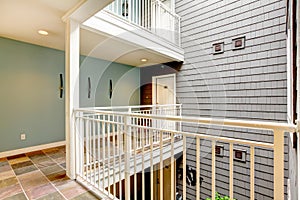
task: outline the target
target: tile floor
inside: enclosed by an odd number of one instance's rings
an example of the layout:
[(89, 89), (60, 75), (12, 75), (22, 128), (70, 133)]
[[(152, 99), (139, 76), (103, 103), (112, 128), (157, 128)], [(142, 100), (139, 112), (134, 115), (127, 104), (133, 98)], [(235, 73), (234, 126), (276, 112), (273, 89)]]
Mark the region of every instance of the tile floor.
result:
[(99, 199), (81, 185), (67, 177), (65, 171), (65, 146), (53, 148), (4, 158), (0, 158), (0, 199), (11, 200), (35, 199), (40, 200), (61, 200), (65, 199), (80, 200), (94, 200)]

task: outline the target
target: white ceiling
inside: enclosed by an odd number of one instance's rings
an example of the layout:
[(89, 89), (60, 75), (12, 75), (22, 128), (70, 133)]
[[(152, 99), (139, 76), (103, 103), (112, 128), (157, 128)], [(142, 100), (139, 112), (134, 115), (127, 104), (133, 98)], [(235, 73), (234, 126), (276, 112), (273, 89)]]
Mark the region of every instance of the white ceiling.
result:
[[(61, 50), (64, 50), (65, 39), (65, 25), (61, 18), (69, 10), (82, 0), (0, 0), (0, 36), (17, 40), (43, 46)], [(155, 64), (159, 63), (170, 62), (171, 60), (155, 53), (146, 51), (145, 49), (138, 49), (134, 46), (117, 40), (82, 29), (81, 32), (81, 54), (126, 64), (136, 66), (142, 66)], [(49, 32), (49, 36), (42, 36), (36, 32), (41, 29), (45, 30)], [(148, 62), (143, 64), (140, 60), (142, 58), (147, 58)]]
[[(64, 33), (65, 25), (61, 18), (67, 11), (77, 4), (81, 0), (0, 0), (0, 36), (48, 47), (57, 49), (64, 50)], [(41, 29), (45, 30), (49, 32), (49, 36), (43, 36), (38, 34), (37, 31)]]

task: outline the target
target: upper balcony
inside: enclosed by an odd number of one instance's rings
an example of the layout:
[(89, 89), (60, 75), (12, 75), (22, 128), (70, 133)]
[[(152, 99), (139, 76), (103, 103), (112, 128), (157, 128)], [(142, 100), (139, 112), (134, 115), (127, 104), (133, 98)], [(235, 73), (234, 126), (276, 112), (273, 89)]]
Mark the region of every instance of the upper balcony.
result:
[(150, 31), (158, 36), (163, 38), (169, 41), (178, 46), (180, 46), (180, 16), (175, 13), (175, 11), (172, 11), (171, 5), (164, 3), (159, 0), (147, 1), (115, 0), (114, 2), (107, 6), (104, 10), (114, 14), (124, 19), (129, 23), (133, 23)]
[(84, 43), (85, 49), (83, 49), (83, 54), (87, 54), (93, 56), (98, 52), (109, 49), (115, 49), (115, 51), (110, 51), (110, 56), (100, 58), (114, 61), (126, 64), (134, 64), (126, 62), (125, 57), (122, 61), (122, 57), (132, 56), (126, 60), (135, 59), (139, 57), (150, 57), (149, 65), (174, 61), (184, 61), (184, 52), (180, 45), (180, 18), (175, 12), (174, 5), (169, 1), (162, 2), (158, 0), (116, 0), (82, 23), (81, 28), (85, 31), (82, 31), (82, 43)]

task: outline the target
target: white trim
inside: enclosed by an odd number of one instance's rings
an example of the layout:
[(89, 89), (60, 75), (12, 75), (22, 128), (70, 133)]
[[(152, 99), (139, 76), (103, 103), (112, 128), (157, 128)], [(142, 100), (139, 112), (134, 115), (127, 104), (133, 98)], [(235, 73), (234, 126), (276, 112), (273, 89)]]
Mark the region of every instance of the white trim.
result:
[[(296, 15), (295, 17), (297, 22), (296, 37), (297, 49), (296, 56), (297, 76), (297, 80), (294, 81), (297, 81), (297, 99), (296, 108), (298, 116), (297, 123), (299, 123), (300, 105), (300, 82), (300, 40), (300, 1), (298, 0), (297, 0), (296, 5)], [(300, 144), (300, 135), (298, 131), (297, 136), (298, 136), (297, 143), (298, 148), (297, 151), (297, 183), (298, 191), (297, 189), (298, 195), (298, 199), (300, 199), (300, 154), (299, 150)]]
[(292, 121), (293, 115), (293, 109), (292, 96), (296, 94), (293, 94), (293, 90), (292, 87), (293, 81), (297, 81), (295, 80), (293, 80), (292, 71), (292, 67), (291, 63), (292, 53), (291, 46), (292, 40), (291, 35), (291, 31), (289, 28), (287, 31), (287, 69), (287, 119), (288, 123), (295, 123)]
[(45, 149), (57, 147), (66, 145), (66, 141), (59, 141), (61, 142), (57, 142), (46, 144), (45, 144), (34, 146), (18, 149), (2, 152), (0, 154), (0, 158), (22, 154), (30, 152), (37, 151)]
[(96, 0), (81, 0), (73, 7), (62, 17), (62, 21), (66, 22), (68, 19), (72, 19), (78, 22), (78, 23), (82, 23), (87, 20), (95, 14), (104, 8), (109, 4), (113, 2), (113, 0), (100, 0), (102, 1)]
[(81, 27), (88, 30), (103, 34), (110, 37), (113, 37), (123, 42), (135, 45), (138, 48), (146, 49), (151, 52), (159, 54), (176, 61), (184, 61), (184, 50), (177, 45), (165, 39), (159, 37), (155, 34), (139, 26), (132, 23), (128, 23), (127, 21), (104, 10), (103, 10), (94, 16), (89, 19), (82, 24)]
[(172, 74), (163, 75), (157, 76), (153, 76), (152, 79), (152, 103), (153, 105), (157, 105), (157, 101), (156, 94), (157, 93), (155, 85), (156, 85), (158, 77), (159, 78), (166, 78), (170, 77), (173, 78), (174, 82), (174, 91), (173, 89), (174, 97), (174, 104), (176, 104), (176, 74), (174, 73)]

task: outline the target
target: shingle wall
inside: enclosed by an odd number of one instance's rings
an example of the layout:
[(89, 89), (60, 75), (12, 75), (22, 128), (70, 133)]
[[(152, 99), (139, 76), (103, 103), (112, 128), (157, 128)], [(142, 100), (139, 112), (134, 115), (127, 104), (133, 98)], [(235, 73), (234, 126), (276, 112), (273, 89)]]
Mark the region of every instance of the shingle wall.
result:
[[(176, 0), (176, 11), (181, 17), (182, 46), (185, 51), (185, 61), (177, 76), (177, 101), (183, 104), (183, 115), (189, 115), (207, 117), (230, 118), (252, 120), (262, 120), (286, 122), (287, 105), (286, 42), (286, 24), (285, 13), (286, 15), (285, 0)], [(256, 174), (256, 199), (273, 199), (273, 156), (272, 151), (264, 149), (256, 149), (256, 158), (255, 162)], [(240, 129), (223, 129), (219, 127), (192, 126), (185, 124), (184, 129), (186, 130), (258, 141), (273, 142), (273, 137), (271, 132)], [(235, 199), (249, 199), (249, 153), (246, 163), (234, 162), (235, 177), (234, 175)], [(210, 195), (211, 159), (211, 142), (202, 140), (201, 145), (201, 176), (204, 180), (201, 187), (201, 195), (203, 199)], [(225, 157), (217, 157), (217, 191), (224, 194), (228, 195), (228, 144), (223, 144), (225, 149)], [(190, 166), (195, 166), (195, 141), (190, 139), (187, 159)], [(245, 36), (245, 49), (232, 50), (232, 39)], [(224, 41), (224, 53), (218, 54), (212, 54), (212, 44)], [(195, 187), (191, 186), (187, 189), (189, 199), (195, 199)], [(234, 146), (236, 147), (251, 152), (248, 146)], [(285, 167), (288, 168), (286, 154)], [(289, 176), (286, 169), (285, 177)], [(286, 152), (288, 140), (286, 138)]]

